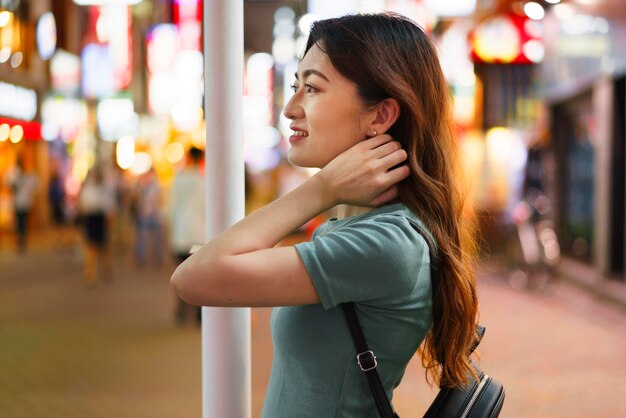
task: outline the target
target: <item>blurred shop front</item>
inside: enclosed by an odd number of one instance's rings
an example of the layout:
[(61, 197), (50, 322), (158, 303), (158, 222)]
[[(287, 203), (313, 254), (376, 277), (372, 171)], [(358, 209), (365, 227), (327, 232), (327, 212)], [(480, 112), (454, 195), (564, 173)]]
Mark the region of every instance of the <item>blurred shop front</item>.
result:
[(625, 198), (626, 176), (625, 170), (626, 22), (626, 11), (621, 0), (603, 0), (594, 2), (558, 4), (545, 18), (546, 58), (541, 72), (542, 94), (549, 110), (550, 134), (550, 150), (554, 156), (556, 165), (554, 188), (552, 196), (558, 210), (554, 214), (563, 253), (581, 268), (571, 270), (598, 277), (594, 281), (601, 283), (604, 277), (624, 282), (625, 232)]
[[(530, 200), (528, 192), (540, 193), (536, 185), (530, 185), (528, 167), (532, 162), (534, 150), (542, 146), (547, 128), (545, 114), (539, 97), (537, 72), (545, 56), (543, 21), (544, 8), (537, 3), (533, 3), (538, 9), (523, 7), (521, 2), (501, 1), (490, 3), (483, 2), (478, 4), (468, 32), (469, 48), (467, 54), (471, 59), (475, 79), (469, 97), (473, 100), (474, 118), (460, 133), (460, 138), (466, 151), (473, 194), (473, 201), (481, 230), (483, 252), (486, 257), (508, 257), (517, 235), (515, 214), (520, 202)], [(464, 103), (455, 95), (456, 107)]]
[[(37, 176), (39, 184), (46, 184), (48, 171), (48, 161), (47, 148), (42, 136), (41, 113), (41, 99), (48, 86), (46, 63), (55, 47), (54, 31), (55, 25), (48, 1), (41, 1), (31, 4), (22, 1), (7, 0), (0, 2), (0, 236), (13, 225), (13, 202), (8, 183), (19, 161), (23, 164), (24, 169), (32, 172)], [(47, 218), (47, 208), (45, 200), (45, 191), (40, 187), (35, 197), (28, 223), (38, 225), (45, 223)]]

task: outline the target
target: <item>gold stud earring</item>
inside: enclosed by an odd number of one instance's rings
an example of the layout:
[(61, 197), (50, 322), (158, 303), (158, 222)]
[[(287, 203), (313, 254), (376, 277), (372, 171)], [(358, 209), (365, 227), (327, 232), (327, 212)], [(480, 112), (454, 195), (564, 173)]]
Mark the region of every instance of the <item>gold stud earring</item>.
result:
[(373, 130), (373, 136), (377, 136), (377, 131), (375, 130)]

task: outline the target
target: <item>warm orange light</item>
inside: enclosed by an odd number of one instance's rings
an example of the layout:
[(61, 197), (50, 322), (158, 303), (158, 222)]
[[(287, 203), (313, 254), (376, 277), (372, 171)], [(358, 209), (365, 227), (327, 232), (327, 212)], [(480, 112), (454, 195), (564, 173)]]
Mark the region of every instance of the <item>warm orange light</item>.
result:
[(0, 12), (0, 28), (4, 27), (8, 25), (12, 19), (12, 13), (7, 11), (4, 11)]
[(170, 163), (174, 164), (178, 162), (183, 158), (184, 154), (184, 149), (183, 145), (177, 142), (173, 142), (166, 147), (165, 152), (166, 158)]
[(22, 126), (20, 125), (16, 125), (11, 128), (9, 138), (12, 143), (16, 143), (20, 142), (23, 138), (24, 134), (24, 130)]
[(0, 124), (0, 142), (3, 142), (8, 140), (10, 135), (11, 129), (9, 125), (5, 123), (4, 124)]
[(496, 62), (507, 63), (512, 63), (519, 54), (521, 49), (519, 32), (513, 21), (509, 18), (505, 16), (500, 16), (483, 23), (476, 30), (474, 34), (473, 45), (476, 55), (485, 62), (490, 63)]

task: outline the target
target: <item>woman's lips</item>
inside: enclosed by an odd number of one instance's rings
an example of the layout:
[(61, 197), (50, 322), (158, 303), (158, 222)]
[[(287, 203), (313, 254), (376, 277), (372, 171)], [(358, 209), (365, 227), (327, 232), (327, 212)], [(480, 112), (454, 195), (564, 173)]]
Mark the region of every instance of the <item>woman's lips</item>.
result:
[(308, 137), (308, 133), (304, 131), (294, 130), (292, 135), (289, 138), (289, 142), (292, 144)]

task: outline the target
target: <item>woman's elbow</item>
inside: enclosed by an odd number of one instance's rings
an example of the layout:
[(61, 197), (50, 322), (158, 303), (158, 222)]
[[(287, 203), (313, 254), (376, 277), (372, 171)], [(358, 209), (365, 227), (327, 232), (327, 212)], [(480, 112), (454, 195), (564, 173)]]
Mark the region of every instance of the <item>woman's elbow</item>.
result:
[(185, 263), (181, 263), (176, 269), (170, 278), (170, 282), (176, 294), (184, 301), (189, 304), (198, 306), (202, 305), (197, 287), (196, 281), (194, 278), (193, 269)]

